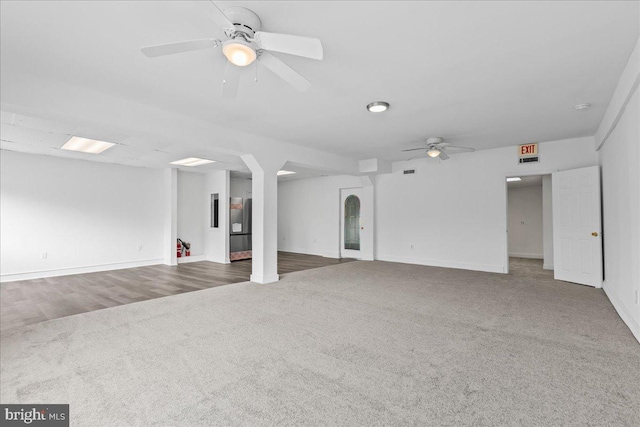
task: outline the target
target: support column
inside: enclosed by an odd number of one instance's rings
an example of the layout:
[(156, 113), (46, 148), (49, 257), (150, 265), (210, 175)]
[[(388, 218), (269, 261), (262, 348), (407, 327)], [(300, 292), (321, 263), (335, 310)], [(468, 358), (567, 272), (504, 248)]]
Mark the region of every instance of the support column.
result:
[(164, 199), (163, 203), (164, 223), (164, 264), (172, 266), (177, 265), (177, 252), (176, 248), (177, 236), (177, 169), (170, 168), (163, 171), (163, 187)]
[(277, 227), (277, 211), (278, 207), (277, 192), (277, 173), (284, 164), (284, 160), (273, 159), (266, 156), (258, 158), (253, 155), (246, 155), (241, 157), (252, 172), (252, 272), (250, 281), (262, 284), (275, 282), (279, 280), (277, 272), (277, 240), (278, 236)]

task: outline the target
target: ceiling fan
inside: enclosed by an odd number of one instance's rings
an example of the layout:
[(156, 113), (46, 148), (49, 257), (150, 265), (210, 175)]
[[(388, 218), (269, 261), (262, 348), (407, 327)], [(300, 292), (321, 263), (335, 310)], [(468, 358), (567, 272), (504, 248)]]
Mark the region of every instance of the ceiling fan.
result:
[(415, 148), (403, 150), (404, 152), (421, 150), (426, 152), (427, 155), (432, 158), (439, 158), (443, 160), (449, 159), (449, 154), (453, 154), (467, 152), (472, 152), (476, 150), (474, 148), (451, 146), (449, 143), (445, 142), (443, 138), (439, 137), (434, 137), (426, 139), (426, 147)]
[(261, 20), (253, 11), (240, 7), (230, 7), (222, 11), (212, 0), (211, 17), (213, 22), (224, 30), (227, 40), (221, 40), (210, 38), (177, 42), (141, 48), (142, 53), (148, 57), (155, 57), (180, 53), (189, 51), (221, 47), (223, 55), (227, 58), (223, 83), (222, 96), (226, 98), (236, 97), (241, 71), (256, 60), (298, 90), (304, 92), (310, 88), (311, 83), (298, 73), (275, 56), (270, 51), (280, 52), (319, 60), (323, 59), (323, 51), (320, 39), (284, 34), (265, 32), (261, 31)]

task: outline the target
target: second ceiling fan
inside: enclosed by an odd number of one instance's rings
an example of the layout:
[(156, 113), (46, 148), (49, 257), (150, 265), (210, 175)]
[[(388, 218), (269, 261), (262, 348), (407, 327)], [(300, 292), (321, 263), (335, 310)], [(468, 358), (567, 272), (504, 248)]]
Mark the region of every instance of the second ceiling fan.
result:
[(426, 147), (422, 147), (403, 150), (404, 152), (421, 150), (426, 152), (427, 155), (432, 158), (439, 158), (442, 160), (450, 159), (448, 154), (453, 154), (467, 152), (472, 152), (476, 150), (472, 148), (453, 146), (446, 142), (440, 137), (434, 137), (426, 139)]
[(231, 98), (236, 96), (242, 69), (256, 60), (299, 91), (307, 91), (311, 86), (310, 82), (275, 56), (268, 51), (274, 51), (319, 60), (323, 59), (323, 51), (321, 41), (315, 38), (259, 31), (261, 27), (261, 20), (253, 11), (240, 7), (229, 7), (223, 11), (211, 0), (211, 20), (224, 30), (227, 40), (220, 40), (212, 38), (184, 41), (141, 48), (142, 53), (148, 57), (156, 57), (196, 50), (221, 47), (223, 53), (227, 60), (223, 82), (222, 97)]

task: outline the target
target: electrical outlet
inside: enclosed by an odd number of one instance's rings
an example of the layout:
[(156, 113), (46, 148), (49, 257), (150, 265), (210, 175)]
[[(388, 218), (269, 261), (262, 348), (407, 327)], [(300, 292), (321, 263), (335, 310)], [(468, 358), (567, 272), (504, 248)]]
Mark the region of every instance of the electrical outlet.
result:
[(47, 259), (48, 253), (46, 252), (42, 252), (41, 255), (41, 259)]
[(138, 245), (137, 248), (138, 252), (141, 252), (143, 250), (143, 246), (142, 245)]

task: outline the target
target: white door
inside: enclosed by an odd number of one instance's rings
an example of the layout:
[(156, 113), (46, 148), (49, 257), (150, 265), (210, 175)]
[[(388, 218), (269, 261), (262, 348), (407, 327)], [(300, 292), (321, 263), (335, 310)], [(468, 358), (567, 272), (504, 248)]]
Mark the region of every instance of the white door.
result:
[(341, 206), (340, 237), (340, 254), (342, 258), (351, 258), (362, 259), (361, 244), (361, 237), (364, 225), (361, 216), (361, 209), (363, 197), (363, 192), (362, 188), (355, 188), (351, 189), (341, 189)]
[(598, 287), (602, 286), (603, 275), (602, 256), (600, 171), (598, 166), (584, 168), (553, 173), (552, 178), (554, 262), (554, 279)]

